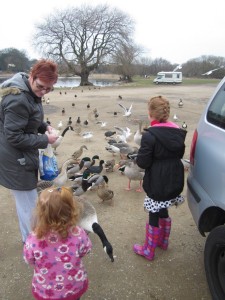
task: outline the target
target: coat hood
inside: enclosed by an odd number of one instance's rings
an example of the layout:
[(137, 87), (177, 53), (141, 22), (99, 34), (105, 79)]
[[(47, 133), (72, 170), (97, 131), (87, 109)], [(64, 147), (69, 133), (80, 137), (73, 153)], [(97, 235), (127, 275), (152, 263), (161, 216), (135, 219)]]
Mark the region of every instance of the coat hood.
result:
[[(14, 75), (14, 76), (10, 78), (5, 81), (0, 85), (1, 89), (10, 88), (17, 88), (24, 91), (29, 91), (29, 89), (25, 82), (28, 80), (28, 76), (27, 74), (23, 72), (20, 72)], [(5, 91), (1, 92), (4, 93), (4, 92)]]
[(157, 140), (168, 150), (174, 152), (178, 151), (182, 148), (184, 147), (184, 143), (186, 135), (187, 132), (184, 130), (180, 128), (166, 127), (149, 127), (151, 128), (147, 129), (150, 133), (154, 135)]

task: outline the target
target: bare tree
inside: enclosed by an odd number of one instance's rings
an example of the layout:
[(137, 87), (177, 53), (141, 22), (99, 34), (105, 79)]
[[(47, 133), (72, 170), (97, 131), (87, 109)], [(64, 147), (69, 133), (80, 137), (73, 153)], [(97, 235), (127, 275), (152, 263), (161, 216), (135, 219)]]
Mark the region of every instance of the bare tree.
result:
[(133, 75), (134, 77), (136, 68), (135, 67), (135, 63), (137, 63), (137, 58), (140, 54), (141, 52), (141, 48), (132, 41), (130, 40), (129, 42), (125, 43), (121, 43), (120, 47), (119, 48), (115, 53), (113, 56), (113, 60), (116, 65), (117, 65), (118, 73), (122, 75), (120, 79), (124, 81), (131, 82), (132, 81), (132, 77)]
[(121, 43), (127, 43), (132, 36), (134, 31), (134, 22), (129, 16), (116, 8), (112, 8), (107, 5), (99, 5), (95, 7), (85, 5), (78, 8), (72, 7), (55, 13), (47, 17), (43, 23), (36, 25), (36, 32), (34, 36), (33, 43), (36, 48), (40, 50), (42, 54), (57, 61), (60, 61), (68, 67), (70, 73), (81, 77), (80, 86), (91, 85), (88, 79), (91, 71), (95, 70), (100, 64), (105, 62), (111, 54), (115, 52), (120, 47)]

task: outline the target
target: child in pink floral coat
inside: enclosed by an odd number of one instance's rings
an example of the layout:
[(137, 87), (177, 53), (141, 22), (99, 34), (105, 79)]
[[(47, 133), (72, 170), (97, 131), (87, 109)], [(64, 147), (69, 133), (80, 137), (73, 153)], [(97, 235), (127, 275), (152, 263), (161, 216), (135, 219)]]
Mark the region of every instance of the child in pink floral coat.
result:
[(64, 187), (60, 188), (48, 188), (41, 192), (37, 204), (35, 218), (35, 223), (32, 231), (28, 237), (24, 246), (24, 258), (27, 263), (34, 266), (34, 273), (32, 283), (32, 292), (35, 299), (41, 300), (46, 299), (57, 300), (61, 299), (68, 300), (77, 300), (88, 290), (88, 281), (87, 274), (82, 261), (82, 257), (88, 253), (92, 249), (92, 244), (89, 238), (83, 228), (77, 226), (80, 214), (80, 208), (78, 202), (74, 199), (70, 190)]

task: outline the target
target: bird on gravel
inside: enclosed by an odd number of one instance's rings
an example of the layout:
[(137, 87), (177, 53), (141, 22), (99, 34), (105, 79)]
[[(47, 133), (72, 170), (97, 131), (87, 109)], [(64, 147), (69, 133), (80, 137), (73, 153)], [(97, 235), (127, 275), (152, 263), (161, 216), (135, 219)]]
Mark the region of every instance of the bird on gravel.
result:
[(101, 202), (110, 201), (111, 203), (112, 206), (113, 204), (114, 191), (108, 188), (106, 184), (104, 183), (100, 185), (99, 184), (97, 191), (97, 193), (98, 197), (103, 201)]
[(106, 131), (104, 134), (106, 139), (111, 137), (116, 134), (116, 131)]
[(85, 146), (87, 145), (82, 145), (81, 147), (72, 154), (72, 158), (76, 160), (79, 158), (80, 158), (80, 157), (83, 153), (84, 148), (85, 149), (87, 150), (89, 149)]
[(79, 222), (79, 225), (87, 231), (93, 233), (97, 234), (101, 241), (104, 250), (112, 262), (114, 262), (113, 249), (112, 245), (111, 244), (108, 240), (104, 231), (100, 224), (98, 223), (98, 219), (96, 210), (92, 204), (86, 199), (82, 197), (77, 197), (77, 199), (76, 199), (79, 203), (81, 207), (81, 218)]
[(123, 105), (120, 103), (117, 104), (124, 110), (124, 115), (122, 116), (129, 117), (131, 116), (132, 104), (131, 104), (129, 108), (127, 108)]

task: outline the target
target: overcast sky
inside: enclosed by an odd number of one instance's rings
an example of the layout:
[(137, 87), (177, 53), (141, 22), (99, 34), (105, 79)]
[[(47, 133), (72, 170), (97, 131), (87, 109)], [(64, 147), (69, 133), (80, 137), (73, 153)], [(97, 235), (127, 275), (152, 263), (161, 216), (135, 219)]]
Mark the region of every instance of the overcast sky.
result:
[(161, 57), (171, 62), (180, 64), (184, 63), (190, 59), (206, 55), (212, 55), (225, 57), (225, 19), (224, 15), (225, 7), (225, 0), (191, 0), (187, 1), (177, 0), (140, 0), (136, 1), (122, 0), (40, 0), (33, 1), (23, 0), (4, 0), (1, 6), (0, 27), (0, 50), (11, 47), (26, 51), (29, 58), (39, 58), (39, 54), (32, 48), (31, 39), (35, 23), (40, 22), (56, 9), (63, 9), (69, 6), (77, 7), (83, 4), (88, 4), (95, 5), (108, 3), (110, 6), (118, 8), (128, 14), (135, 22), (135, 41), (146, 49), (145, 56), (153, 59)]

